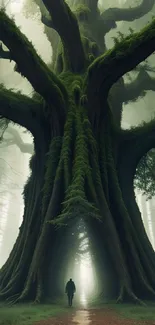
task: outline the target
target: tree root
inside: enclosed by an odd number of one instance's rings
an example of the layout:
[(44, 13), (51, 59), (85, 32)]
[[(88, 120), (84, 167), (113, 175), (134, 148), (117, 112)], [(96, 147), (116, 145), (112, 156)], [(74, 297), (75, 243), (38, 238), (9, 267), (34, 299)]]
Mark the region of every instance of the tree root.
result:
[(120, 293), (116, 301), (117, 304), (120, 304), (126, 302), (132, 302), (138, 304), (142, 306), (146, 306), (146, 303), (144, 302), (136, 296), (130, 288), (126, 288), (126, 287), (122, 285), (120, 291)]

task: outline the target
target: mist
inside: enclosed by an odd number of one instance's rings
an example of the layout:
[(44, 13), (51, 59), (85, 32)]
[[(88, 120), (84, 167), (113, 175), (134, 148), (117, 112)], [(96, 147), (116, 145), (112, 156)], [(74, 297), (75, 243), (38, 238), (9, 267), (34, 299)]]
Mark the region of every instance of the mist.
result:
[[(3, 142), (0, 142), (0, 181), (1, 179), (0, 197), (0, 267), (2, 267), (9, 255), (17, 238), (22, 221), (24, 208), (23, 197), (23, 188), (30, 174), (29, 161), (34, 152), (33, 137), (27, 130), (11, 123), (5, 133)], [(77, 247), (72, 257), (69, 251), (68, 261), (66, 265), (66, 270), (62, 270), (60, 282), (64, 290), (65, 284), (70, 278), (74, 279), (77, 286), (77, 297), (85, 307), (89, 298), (93, 295), (99, 293), (99, 284), (97, 278), (97, 273), (93, 258), (93, 252), (91, 248), (89, 235), (87, 231), (87, 227), (81, 219), (81, 224), (75, 226), (68, 231), (71, 238), (71, 244)], [(33, 6), (34, 14), (28, 12), (28, 6), (25, 1), (12, 0), (7, 2), (5, 6), (9, 16), (14, 16), (17, 26), (20, 26), (21, 30), (32, 42), (38, 53), (47, 64), (50, 64), (52, 59), (52, 50), (49, 42), (44, 32), (42, 24), (40, 21), (40, 14), (35, 3)], [(132, 126), (140, 125), (144, 121), (149, 121), (155, 116), (155, 109), (154, 105), (155, 99), (155, 93), (151, 91), (147, 91), (146, 95), (135, 102), (130, 102), (123, 107), (122, 120), (122, 128), (128, 129)], [(4, 84), (8, 89), (12, 88), (16, 91), (21, 91), (21, 93), (32, 96), (33, 90), (29, 82), (14, 71), (15, 64), (6, 60), (0, 59), (0, 83)], [(136, 192), (137, 201), (141, 212), (146, 231), (154, 249), (155, 249), (155, 219), (154, 215), (155, 203), (155, 198), (147, 201), (145, 196), (140, 192)], [(117, 35), (118, 30), (127, 35), (131, 23), (123, 22), (117, 23), (117, 28), (108, 33), (106, 37), (106, 44), (107, 48), (111, 48), (114, 44), (113, 37)], [(135, 21), (132, 24), (134, 31), (139, 31), (149, 20), (155, 10), (154, 6), (154, 11)], [(108, 1), (104, 1), (104, 8), (109, 8), (109, 2), (112, 7), (118, 6), (122, 7), (126, 5), (126, 1)], [(124, 77), (127, 82), (136, 78), (138, 72), (131, 72)], [(154, 54), (148, 60), (153, 69), (155, 61)], [(74, 235), (78, 228), (80, 228), (76, 239), (74, 241)], [(102, 0), (98, 3), (102, 8)], [(49, 278), (50, 276), (50, 267), (49, 269)]]

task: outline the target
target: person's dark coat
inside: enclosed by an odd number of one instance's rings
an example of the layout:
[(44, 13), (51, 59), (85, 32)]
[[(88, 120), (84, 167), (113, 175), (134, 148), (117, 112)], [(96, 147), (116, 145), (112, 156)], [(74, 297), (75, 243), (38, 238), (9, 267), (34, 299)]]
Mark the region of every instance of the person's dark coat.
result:
[(74, 294), (76, 290), (75, 284), (71, 279), (67, 282), (65, 292), (69, 295), (73, 295)]

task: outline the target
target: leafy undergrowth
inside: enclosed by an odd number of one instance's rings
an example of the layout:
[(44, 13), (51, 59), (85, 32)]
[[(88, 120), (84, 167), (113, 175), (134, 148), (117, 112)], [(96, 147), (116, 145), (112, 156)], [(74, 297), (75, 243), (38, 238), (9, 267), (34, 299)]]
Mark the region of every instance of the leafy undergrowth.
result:
[(66, 307), (58, 305), (53, 304), (47, 305), (32, 305), (28, 304), (26, 305), (16, 305), (12, 307), (8, 307), (3, 305), (0, 305), (0, 325), (31, 325), (35, 323), (36, 321), (48, 319), (56, 316), (65, 314), (68, 310)]

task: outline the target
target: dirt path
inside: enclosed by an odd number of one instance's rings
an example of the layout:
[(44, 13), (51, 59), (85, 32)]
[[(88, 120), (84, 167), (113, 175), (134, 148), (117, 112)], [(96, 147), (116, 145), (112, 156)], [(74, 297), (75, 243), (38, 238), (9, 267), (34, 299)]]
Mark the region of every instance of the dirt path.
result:
[(66, 315), (63, 317), (52, 318), (52, 319), (41, 321), (34, 324), (35, 325), (155, 325), (155, 321), (142, 321), (125, 319), (123, 318), (113, 311), (109, 309), (100, 309), (89, 310), (85, 309), (81, 310), (80, 309), (74, 312), (70, 312)]

